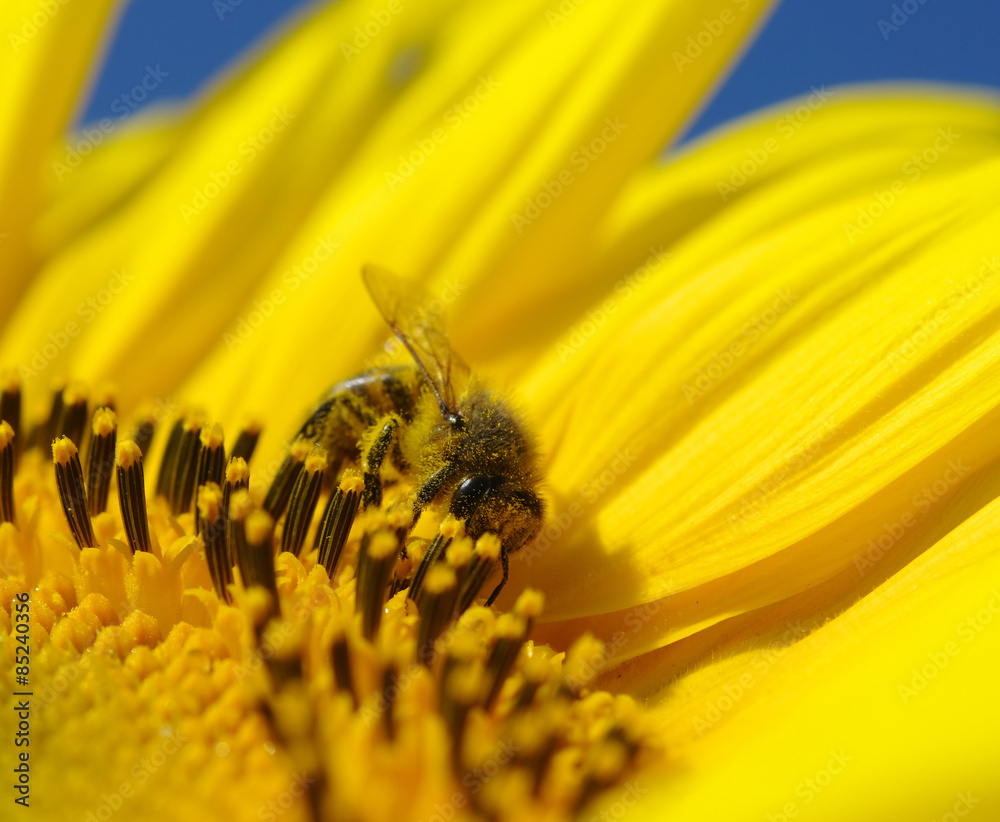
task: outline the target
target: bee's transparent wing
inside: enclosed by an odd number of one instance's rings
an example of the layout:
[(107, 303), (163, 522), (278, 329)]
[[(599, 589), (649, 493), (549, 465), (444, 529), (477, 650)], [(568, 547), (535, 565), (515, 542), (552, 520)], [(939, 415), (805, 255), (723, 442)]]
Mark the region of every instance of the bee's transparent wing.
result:
[(454, 413), (456, 409), (456, 388), (463, 390), (470, 376), (470, 369), (451, 348), (443, 328), (444, 317), (440, 311), (435, 312), (430, 299), (420, 286), (379, 267), (366, 265), (362, 272), (364, 282), (377, 308), (421, 369), (438, 399), (443, 413)]

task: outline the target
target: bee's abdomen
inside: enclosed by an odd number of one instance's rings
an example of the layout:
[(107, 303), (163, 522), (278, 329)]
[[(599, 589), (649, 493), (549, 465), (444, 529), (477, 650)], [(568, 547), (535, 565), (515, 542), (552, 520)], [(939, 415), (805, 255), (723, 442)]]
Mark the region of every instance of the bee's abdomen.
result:
[(375, 424), (384, 414), (397, 413), (405, 420), (410, 420), (421, 389), (418, 372), (414, 366), (401, 365), (369, 370), (334, 385), (300, 430), (299, 437), (321, 444), (329, 452), (332, 464), (355, 460), (358, 455), (358, 442), (366, 430)]

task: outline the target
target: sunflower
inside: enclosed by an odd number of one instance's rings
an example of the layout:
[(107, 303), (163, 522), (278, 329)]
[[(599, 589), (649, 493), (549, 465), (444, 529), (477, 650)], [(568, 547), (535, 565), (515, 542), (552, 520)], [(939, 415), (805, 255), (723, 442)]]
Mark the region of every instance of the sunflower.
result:
[[(7, 116), (0, 132), (0, 365), (0, 561), (3, 567), (4, 686), (13, 697), (2, 724), (11, 797), (46, 819), (205, 818), (658, 818), (737, 820), (994, 818), (997, 799), (994, 678), (1000, 642), (999, 381), (1000, 257), (997, 252), (1000, 112), (995, 101), (940, 88), (821, 88), (659, 156), (763, 17), (765, 2), (517, 3), (344, 3), (315, 8), (189, 107), (138, 112), (63, 136), (112, 10), (110, 3), (10, 3), (0, 12), (8, 38), (0, 75)], [(323, 523), (315, 512), (328, 456), (291, 437), (332, 382), (404, 360), (364, 289), (359, 271), (375, 263), (421, 283), (432, 311), (449, 314), (452, 346), (514, 400), (540, 442), (547, 514), (537, 538), (510, 557), (510, 581), (495, 606), (454, 607), (460, 588), (473, 601), (502, 553), (496, 538), (448, 517), (404, 558), (399, 482), (347, 532), (363, 481), (350, 472), (335, 479)], [(278, 510), (267, 502), (289, 459), (297, 474)], [(444, 557), (426, 571), (414, 606), (414, 562), (429, 554)]]

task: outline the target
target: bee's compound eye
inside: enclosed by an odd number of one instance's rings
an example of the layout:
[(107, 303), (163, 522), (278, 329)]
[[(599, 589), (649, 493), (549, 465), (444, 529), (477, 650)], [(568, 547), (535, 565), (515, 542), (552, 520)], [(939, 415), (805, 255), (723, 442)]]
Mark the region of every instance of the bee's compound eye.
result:
[(465, 478), (454, 492), (451, 503), (451, 514), (460, 519), (465, 519), (472, 515), (485, 499), (490, 491), (498, 487), (503, 481), (502, 477), (487, 475), (478, 475)]

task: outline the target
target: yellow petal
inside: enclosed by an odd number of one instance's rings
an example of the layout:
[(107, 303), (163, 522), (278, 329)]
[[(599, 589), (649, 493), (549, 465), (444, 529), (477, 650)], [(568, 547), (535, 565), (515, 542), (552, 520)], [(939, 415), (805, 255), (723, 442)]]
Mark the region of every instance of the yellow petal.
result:
[[(950, 818), (948, 812), (964, 817), (962, 799), (971, 798), (986, 815), (1000, 796), (994, 765), (997, 758), (995, 681), (998, 673), (1000, 602), (1000, 505), (995, 500), (864, 600), (763, 667), (749, 654), (727, 682), (690, 704), (691, 716), (712, 706), (728, 706), (721, 721), (698, 741), (680, 749), (670, 776), (654, 789), (644, 806), (646, 818), (729, 820), (804, 817), (817, 820)], [(725, 702), (725, 686), (740, 697)]]
[(94, 60), (101, 35), (108, 23), (114, 3), (109, 0), (83, 3), (39, 3), (32, 0), (10, 0), (0, 10), (0, 28), (4, 33), (4, 46), (0, 53), (0, 97), (4, 102), (4, 122), (0, 130), (0, 250), (0, 325), (7, 321), (37, 263), (39, 257), (31, 241), (31, 224), (43, 207), (41, 179), (50, 172), (44, 163), (49, 147), (68, 125), (89, 73), (87, 68)]
[[(732, 221), (722, 216), (677, 246), (675, 254), (576, 353), (571, 369), (560, 370), (558, 349), (539, 367), (526, 392), (554, 447), (549, 475), (557, 505), (551, 536), (525, 552), (520, 577), (553, 592), (551, 611), (560, 615), (613, 614), (560, 627), (569, 633), (588, 626), (607, 637), (638, 603), (664, 599), (662, 616), (646, 622), (622, 654), (628, 656), (795, 594), (846, 572), (844, 585), (859, 584), (855, 557), (906, 511), (921, 520), (946, 493), (917, 497), (939, 482), (950, 492), (993, 457), (999, 444), (990, 432), (998, 397), (991, 378), (998, 364), (991, 322), (999, 295), (992, 241), (998, 218), (988, 192), (1000, 169), (988, 160), (968, 172), (963, 165), (905, 183), (902, 194), (857, 193), (823, 204), (734, 247), (724, 242)], [(764, 197), (808, 202), (800, 176), (789, 174), (756, 196), (755, 207), (765, 209)], [(879, 207), (885, 212), (851, 241), (847, 227)], [(715, 265), (706, 269), (707, 248), (716, 248)], [(881, 207), (877, 194), (896, 199)]]
[[(254, 298), (257, 303), (280, 296), (287, 302), (260, 330), (218, 349), (188, 388), (195, 395), (209, 385), (241, 402), (262, 405), (274, 394), (273, 375), (281, 372), (284, 390), (303, 404), (275, 410), (281, 433), (287, 437), (310, 403), (336, 379), (356, 370), (375, 339), (385, 334), (376, 314), (367, 305), (357, 274), (362, 264), (374, 261), (422, 278), (434, 271), (432, 292), (455, 305), (455, 346), (475, 357), (477, 344), (493, 338), (509, 294), (533, 295), (550, 278), (571, 277), (581, 236), (629, 171), (647, 162), (678, 127), (766, 5), (747, 4), (689, 72), (681, 74), (670, 54), (703, 25), (701, 17), (729, 7), (723, 2), (700, 8), (696, 20), (687, 4), (646, 2), (624, 9), (613, 3), (587, 3), (554, 29), (541, 5), (491, 7), (484, 15), (472, 4), (447, 33), (447, 45), (375, 132), (367, 149), (316, 210)], [(576, 176), (530, 231), (519, 234), (512, 216), (563, 172)], [(335, 256), (317, 263), (317, 239), (330, 235), (340, 244)], [(289, 372), (287, 362), (312, 350), (332, 353)], [(559, 271), (549, 269), (553, 254), (565, 258)], [(295, 271), (308, 261), (315, 266), (307, 278)], [(457, 88), (442, 83), (442, 76), (463, 78)], [(251, 301), (240, 312), (244, 319), (257, 306)], [(479, 290), (494, 282), (503, 294)], [(601, 160), (588, 160), (585, 151), (597, 151)], [(263, 449), (274, 454), (275, 439)]]

